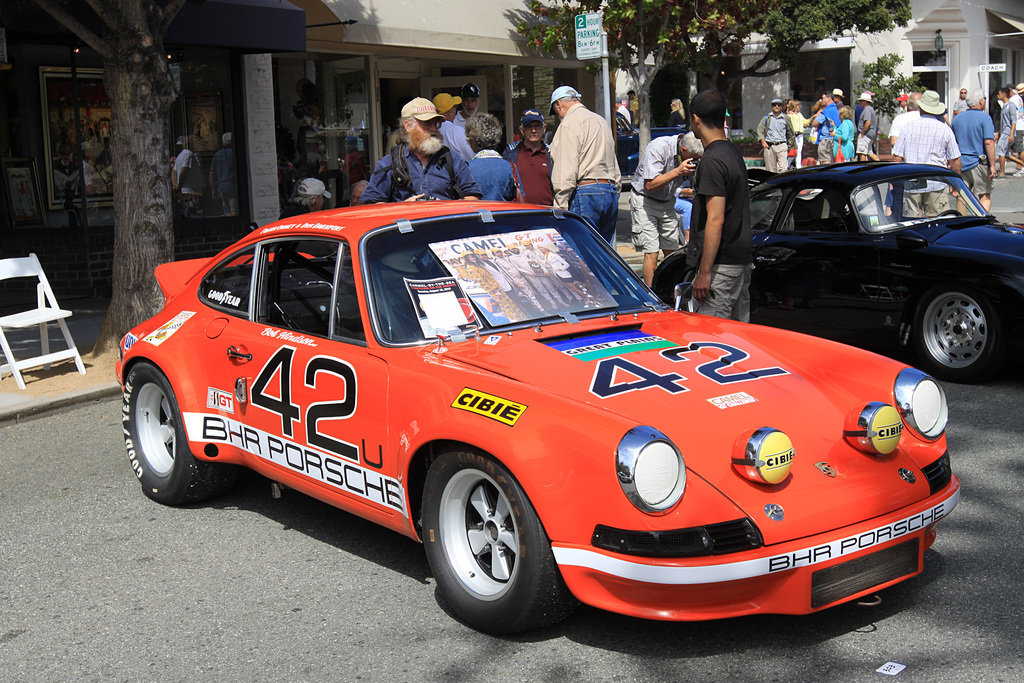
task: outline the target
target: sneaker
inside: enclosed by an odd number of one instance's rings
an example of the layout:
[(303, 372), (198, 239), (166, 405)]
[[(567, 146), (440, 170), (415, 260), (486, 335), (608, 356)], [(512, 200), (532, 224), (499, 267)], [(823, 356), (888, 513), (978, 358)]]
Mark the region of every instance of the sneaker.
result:
[(1024, 169), (1022, 169), (1013, 174), (1013, 175), (1017, 177), (1021, 177), (1024, 176)]

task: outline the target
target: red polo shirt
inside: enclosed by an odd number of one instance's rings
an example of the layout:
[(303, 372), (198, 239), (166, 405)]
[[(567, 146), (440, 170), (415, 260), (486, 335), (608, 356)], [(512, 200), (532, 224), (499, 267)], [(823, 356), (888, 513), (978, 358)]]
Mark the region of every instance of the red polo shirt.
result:
[(550, 206), (553, 204), (553, 194), (551, 182), (551, 170), (548, 163), (548, 155), (546, 149), (543, 145), (537, 150), (532, 152), (521, 142), (516, 159), (516, 167), (520, 175), (523, 193), (528, 203)]

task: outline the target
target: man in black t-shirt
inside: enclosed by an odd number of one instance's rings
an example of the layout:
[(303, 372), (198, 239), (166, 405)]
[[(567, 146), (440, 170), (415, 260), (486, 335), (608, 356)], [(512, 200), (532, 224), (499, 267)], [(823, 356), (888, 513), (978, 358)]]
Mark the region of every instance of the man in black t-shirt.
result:
[(690, 241), (687, 248), (687, 263), (693, 276), (694, 312), (747, 322), (749, 318), (749, 289), (751, 273), (751, 239), (749, 197), (746, 167), (740, 151), (725, 135), (724, 126), (726, 102), (718, 92), (708, 90), (700, 93), (691, 101), (690, 110), (693, 131), (704, 145), (704, 153), (694, 177), (694, 196)]

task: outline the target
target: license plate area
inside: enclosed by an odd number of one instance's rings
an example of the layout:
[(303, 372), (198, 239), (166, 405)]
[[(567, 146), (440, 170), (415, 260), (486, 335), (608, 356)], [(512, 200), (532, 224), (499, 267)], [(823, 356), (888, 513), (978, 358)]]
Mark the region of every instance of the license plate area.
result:
[(812, 576), (811, 608), (819, 608), (875, 586), (915, 573), (919, 570), (919, 539), (915, 538), (892, 547), (827, 568), (814, 572)]

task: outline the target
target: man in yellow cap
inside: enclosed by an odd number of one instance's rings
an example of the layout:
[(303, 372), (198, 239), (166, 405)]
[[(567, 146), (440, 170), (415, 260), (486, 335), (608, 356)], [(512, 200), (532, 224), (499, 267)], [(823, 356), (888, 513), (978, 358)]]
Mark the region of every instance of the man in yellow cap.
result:
[(462, 98), (448, 93), (440, 93), (433, 98), (433, 103), (439, 114), (445, 118), (439, 129), (444, 143), (448, 148), (462, 156), (468, 163), (475, 155), (466, 138), (465, 128), (454, 123), (458, 111), (457, 106), (462, 102)]

